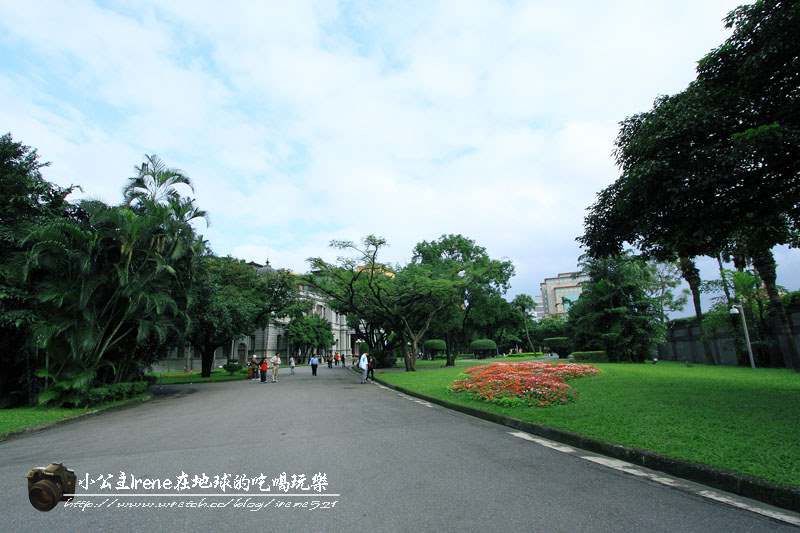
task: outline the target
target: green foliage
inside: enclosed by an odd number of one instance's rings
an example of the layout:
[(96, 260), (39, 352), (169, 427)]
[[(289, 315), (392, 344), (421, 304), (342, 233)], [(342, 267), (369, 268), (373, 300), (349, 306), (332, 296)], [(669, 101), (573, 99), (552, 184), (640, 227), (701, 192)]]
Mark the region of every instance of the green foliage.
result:
[(243, 365), (237, 362), (231, 361), (223, 365), (223, 369), (229, 374), (227, 375), (232, 375), (237, 372), (243, 369)]
[(285, 314), (297, 297), (296, 284), (293, 276), (285, 271), (274, 271), (260, 275), (243, 261), (230, 257), (217, 257), (208, 253), (195, 257), (191, 303), (188, 311), (190, 327), (186, 338), (202, 355), (202, 374), (205, 378), (210, 376), (214, 351), (232, 338), (248, 335), (257, 328), (265, 326), (272, 316)]
[(434, 339), (426, 340), (423, 345), (426, 350), (435, 351), (442, 351), (446, 350), (446, 343), (444, 340)]
[(641, 362), (648, 358), (652, 346), (664, 340), (665, 327), (661, 320), (656, 302), (647, 295), (646, 289), (652, 282), (652, 271), (642, 259), (626, 254), (604, 259), (586, 259), (583, 264), (584, 270), (591, 279), (584, 283), (581, 297), (569, 311), (570, 336), (575, 347), (582, 351), (602, 349), (606, 352), (610, 361), (622, 361)]
[[(791, 337), (789, 324), (776, 287), (775, 262), (770, 250), (776, 245), (795, 242), (800, 224), (800, 112), (797, 95), (800, 73), (796, 28), (800, 25), (800, 6), (795, 2), (764, 0), (734, 10), (725, 21), (733, 35), (699, 62), (697, 79), (679, 94), (657, 98), (651, 110), (623, 120), (614, 152), (622, 174), (616, 182), (600, 192), (585, 221), (585, 233), (579, 239), (592, 257), (605, 257), (620, 253), (626, 242), (649, 256), (671, 260), (679, 257), (686, 266), (691, 258), (702, 255), (716, 256), (722, 251), (752, 259), (769, 294), (769, 304), (784, 336)], [(784, 364), (800, 372), (800, 354), (795, 343), (785, 343), (783, 350)], [(701, 316), (696, 270), (683, 268), (684, 274), (692, 289), (697, 318)]]
[(497, 346), (495, 342), (490, 339), (479, 339), (470, 343), (470, 349), (473, 353), (477, 354), (480, 359), (489, 355), (494, 355), (497, 351)]
[(309, 352), (327, 350), (336, 343), (334, 337), (331, 331), (331, 323), (326, 319), (316, 316), (309, 317), (296, 317), (291, 321), (287, 330), (287, 340), (305, 357)]
[(123, 382), (103, 387), (97, 387), (89, 390), (83, 405), (93, 406), (113, 401), (123, 400), (132, 397), (143, 394), (148, 386), (147, 381), (137, 381), (135, 382)]
[(576, 362), (608, 362), (608, 357), (604, 351), (576, 351), (571, 354)]
[(0, 406), (34, 402), (41, 381), (32, 376), (31, 361), (36, 355), (29, 342), (28, 327), (37, 317), (32, 301), (34, 293), (21, 274), (24, 265), (21, 256), (33, 245), (25, 238), (37, 226), (68, 218), (73, 215), (75, 210), (65, 199), (74, 188), (60, 188), (44, 180), (39, 170), (50, 163), (41, 163), (36, 150), (14, 141), (10, 133), (0, 136), (0, 369)]
[(552, 351), (557, 354), (562, 358), (566, 358), (569, 354), (570, 350), (570, 339), (567, 337), (551, 337), (543, 339), (544, 345)]

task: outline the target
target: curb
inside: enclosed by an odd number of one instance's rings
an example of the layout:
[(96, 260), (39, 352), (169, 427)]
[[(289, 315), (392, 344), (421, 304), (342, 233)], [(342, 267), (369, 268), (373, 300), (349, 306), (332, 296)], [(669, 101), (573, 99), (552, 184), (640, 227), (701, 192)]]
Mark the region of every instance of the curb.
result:
[(621, 460), (715, 488), (789, 510), (800, 512), (800, 487), (776, 483), (756, 477), (681, 459), (658, 454), (650, 451), (629, 447), (563, 430), (489, 412), (424, 395), (378, 379), (376, 381), (389, 388), (465, 414), (523, 431), (578, 448)]
[(0, 443), (26, 434), (39, 432), (50, 428), (68, 424), (84, 418), (96, 415), (107, 411), (125, 408), (151, 400), (155, 397), (151, 392), (142, 397), (124, 403), (97, 409), (39, 425), (23, 428), (0, 434)]

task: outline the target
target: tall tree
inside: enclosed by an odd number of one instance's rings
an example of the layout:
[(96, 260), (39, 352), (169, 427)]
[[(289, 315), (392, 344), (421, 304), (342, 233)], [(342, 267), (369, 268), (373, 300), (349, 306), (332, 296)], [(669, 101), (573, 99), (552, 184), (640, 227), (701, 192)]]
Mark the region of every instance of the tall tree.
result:
[(28, 342), (27, 328), (35, 318), (31, 288), (23, 279), (24, 259), (19, 256), (33, 244), (24, 242), (29, 233), (37, 227), (58, 220), (67, 220), (75, 215), (76, 209), (65, 200), (74, 187), (60, 188), (44, 180), (40, 170), (49, 164), (40, 161), (36, 150), (13, 140), (12, 135), (8, 133), (0, 136), (0, 367), (4, 368), (0, 376), (0, 407), (8, 404), (33, 403), (37, 392), (33, 371), (35, 353)]
[(643, 259), (626, 254), (614, 257), (597, 259), (586, 258), (582, 264), (585, 273), (590, 276), (590, 280), (584, 284), (581, 296), (569, 311), (569, 327), (574, 345), (582, 349), (603, 348), (611, 361), (642, 362), (647, 358), (654, 344), (664, 340), (664, 325), (660, 320), (657, 302), (646, 294), (653, 281), (652, 271)]
[(387, 244), (384, 239), (370, 235), (363, 239), (361, 248), (349, 241), (335, 241), (330, 244), (337, 249), (355, 252), (356, 256), (348, 258), (340, 257), (336, 264), (329, 263), (319, 258), (309, 258), (313, 274), (307, 277), (307, 282), (327, 297), (334, 307), (359, 319), (383, 329), (392, 331), (400, 337), (407, 372), (415, 370), (416, 355), (422, 340), (436, 314), (456, 301), (461, 283), (458, 279), (436, 275), (430, 266), (412, 263), (403, 267), (392, 267), (378, 261), (379, 251)]
[(281, 270), (260, 275), (243, 261), (230, 257), (217, 257), (209, 254), (198, 258), (189, 313), (190, 327), (186, 340), (200, 352), (202, 363), (201, 376), (210, 376), (215, 350), (237, 337), (248, 335), (258, 328), (265, 327), (273, 316), (284, 315), (296, 294), (295, 281), (290, 273)]
[(312, 350), (328, 350), (335, 342), (331, 329), (331, 323), (327, 320), (321, 317), (315, 316), (308, 317), (304, 316), (300, 316), (292, 319), (287, 330), (287, 339), (298, 351), (301, 356), (301, 362)]
[(535, 351), (533, 344), (531, 341), (530, 335), (528, 327), (529, 313), (534, 312), (536, 307), (534, 299), (530, 296), (526, 294), (518, 294), (513, 298), (512, 305), (515, 307), (522, 313), (522, 318), (529, 347), (531, 352)]
[[(424, 266), (430, 269), (434, 278), (456, 280), (459, 293), (451, 306), (444, 311), (444, 315), (455, 314), (458, 319), (457, 326), (461, 340), (465, 345), (467, 341), (466, 328), (476, 307), (482, 303), (492, 306), (493, 298), (502, 296), (509, 289), (509, 281), (515, 272), (511, 261), (492, 259), (484, 248), (476, 244), (474, 240), (460, 235), (448, 234), (432, 242), (423, 241), (415, 246), (411, 264)], [(455, 354), (449, 353), (446, 365), (454, 365)]]

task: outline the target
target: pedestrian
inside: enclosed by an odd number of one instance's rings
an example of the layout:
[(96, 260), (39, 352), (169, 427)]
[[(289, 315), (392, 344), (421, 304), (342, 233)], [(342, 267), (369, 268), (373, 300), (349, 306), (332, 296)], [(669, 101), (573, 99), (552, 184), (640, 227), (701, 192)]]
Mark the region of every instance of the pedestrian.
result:
[(274, 356), (271, 360), (272, 366), (272, 382), (275, 383), (277, 382), (277, 376), (279, 368), (281, 361), (279, 354), (276, 352)]
[(334, 365), (338, 367), (340, 359), (338, 352), (336, 352), (334, 358)]
[(251, 377), (253, 381), (258, 381), (259, 377), (259, 364), (254, 353), (250, 362), (250, 371)]
[(290, 374), (293, 375), (295, 374), (295, 361), (294, 357), (290, 357), (289, 364), (290, 370)]
[(327, 361), (328, 367), (332, 369), (333, 367), (333, 356), (328, 355), (327, 357)]
[(359, 362), (359, 367), (361, 371), (361, 379), (360, 383), (364, 385), (367, 381), (366, 380), (368, 368), (368, 353), (364, 352), (361, 356)]
[(262, 383), (266, 383), (267, 368), (268, 366), (267, 359), (268, 358), (264, 357), (261, 362), (260, 367), (260, 379)]
[(317, 370), (319, 362), (319, 361), (316, 354), (313, 354), (311, 358), (309, 363), (312, 369), (312, 374), (313, 376), (317, 376)]
[(368, 362), (368, 376), (372, 375), (371, 376), (372, 381), (374, 382), (375, 380), (374, 372), (376, 367), (376, 362), (377, 364), (375, 357), (371, 355), (369, 355)]

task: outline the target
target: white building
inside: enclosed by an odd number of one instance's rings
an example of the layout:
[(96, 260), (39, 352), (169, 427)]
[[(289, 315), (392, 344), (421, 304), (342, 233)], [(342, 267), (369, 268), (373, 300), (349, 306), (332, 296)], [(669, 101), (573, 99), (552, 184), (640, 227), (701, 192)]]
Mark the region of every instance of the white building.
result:
[[(290, 319), (285, 317), (271, 320), (268, 325), (255, 331), (250, 336), (233, 339), (225, 345), (217, 348), (212, 368), (217, 368), (232, 359), (245, 365), (254, 354), (259, 359), (279, 353), (282, 359), (287, 363), (291, 347), (285, 338)], [(335, 342), (329, 349), (320, 351), (319, 356), (326, 357), (337, 352), (342, 356), (349, 356), (357, 352), (355, 331), (347, 326), (347, 316), (336, 312), (328, 306), (324, 299), (306, 286), (299, 286), (301, 296), (312, 301), (312, 307), (306, 316), (316, 316), (329, 320)], [(172, 350), (167, 357), (152, 366), (152, 372), (163, 372), (185, 370), (199, 370), (201, 366), (201, 355), (189, 345), (182, 350)], [(262, 265), (250, 261), (250, 264), (260, 275), (273, 270), (269, 263)]]

